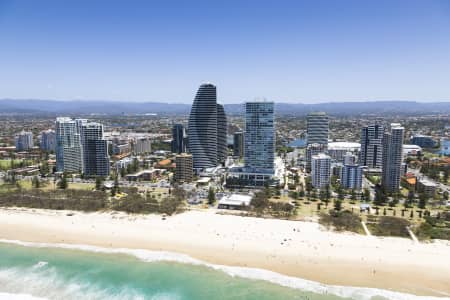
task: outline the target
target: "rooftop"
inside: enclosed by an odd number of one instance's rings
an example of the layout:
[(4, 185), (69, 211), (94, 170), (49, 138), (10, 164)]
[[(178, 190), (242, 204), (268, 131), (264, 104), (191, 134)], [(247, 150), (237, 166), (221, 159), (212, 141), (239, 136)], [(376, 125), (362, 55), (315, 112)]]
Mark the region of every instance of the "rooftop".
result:
[(252, 198), (252, 196), (248, 195), (235, 194), (231, 194), (231, 195), (224, 196), (219, 202), (218, 204), (221, 205), (241, 206), (243, 205), (248, 206), (249, 206)]

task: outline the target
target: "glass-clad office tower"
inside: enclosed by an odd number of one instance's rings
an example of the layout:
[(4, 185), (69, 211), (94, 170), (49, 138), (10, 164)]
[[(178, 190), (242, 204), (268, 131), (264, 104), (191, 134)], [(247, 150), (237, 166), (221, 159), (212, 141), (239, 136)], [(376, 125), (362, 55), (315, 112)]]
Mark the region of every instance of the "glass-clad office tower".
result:
[(261, 102), (249, 102), (245, 103), (245, 135), (244, 142), (245, 148), (244, 152), (245, 164), (245, 168), (249, 170), (255, 170), (267, 173), (274, 173), (275, 140), (274, 113), (274, 102), (259, 101)]

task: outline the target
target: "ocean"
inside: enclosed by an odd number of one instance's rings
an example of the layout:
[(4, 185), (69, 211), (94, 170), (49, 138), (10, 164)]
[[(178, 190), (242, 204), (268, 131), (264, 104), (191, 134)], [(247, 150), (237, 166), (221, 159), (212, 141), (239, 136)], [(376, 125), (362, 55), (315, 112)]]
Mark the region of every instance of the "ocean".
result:
[(331, 300), (346, 299), (369, 299), (373, 300), (390, 299), (442, 299), (444, 298), (422, 297), (376, 289), (334, 286), (329, 286), (306, 280), (285, 276), (268, 271), (248, 268), (231, 267), (207, 264), (184, 255), (164, 252), (124, 249), (111, 249), (88, 246), (36, 244), (1, 240), (0, 245), (0, 299), (78, 299), (159, 299), (163, 300), (182, 299), (190, 300), (211, 299), (256, 299), (260, 300), (269, 299)]

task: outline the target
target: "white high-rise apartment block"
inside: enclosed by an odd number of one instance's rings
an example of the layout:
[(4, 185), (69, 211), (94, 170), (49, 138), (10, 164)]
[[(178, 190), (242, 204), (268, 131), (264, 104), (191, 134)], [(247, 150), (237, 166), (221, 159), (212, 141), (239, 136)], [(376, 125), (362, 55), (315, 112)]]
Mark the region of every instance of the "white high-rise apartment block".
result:
[(311, 172), (311, 169), (312, 157), (320, 153), (325, 153), (327, 150), (327, 146), (323, 144), (315, 143), (311, 144), (308, 144), (306, 150), (306, 167), (305, 165), (306, 172)]
[(331, 170), (331, 157), (323, 153), (319, 153), (319, 154), (312, 156), (311, 172), (312, 186), (315, 188), (321, 189), (324, 188), (330, 184)]
[(56, 133), (56, 163), (57, 171), (60, 172), (83, 173), (83, 167), (82, 148), (80, 136), (80, 128), (77, 121), (66, 117), (59, 117), (56, 121), (55, 131)]
[(402, 167), (403, 151), (404, 131), (404, 127), (397, 123), (392, 123), (390, 127), (390, 132), (385, 133), (383, 139), (383, 144), (382, 177), (381, 184), (384, 190), (389, 193), (396, 192), (399, 190), (401, 175), (402, 177), (401, 165)]

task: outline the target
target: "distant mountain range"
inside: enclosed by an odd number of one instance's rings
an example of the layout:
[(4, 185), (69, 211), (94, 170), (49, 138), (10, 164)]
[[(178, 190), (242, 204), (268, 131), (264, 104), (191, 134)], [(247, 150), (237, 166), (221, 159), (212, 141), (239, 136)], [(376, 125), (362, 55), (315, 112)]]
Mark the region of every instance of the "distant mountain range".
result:
[[(110, 115), (133, 114), (142, 114), (151, 113), (169, 115), (189, 114), (191, 104), (178, 104), (158, 102), (143, 102), (89, 101), (85, 100), (81, 101), (31, 100), (0, 99), (0, 114), (12, 114), (16, 113), (35, 114), (69, 115), (90, 114), (105, 114)], [(276, 103), (276, 113), (283, 115), (303, 115), (313, 111), (323, 111), (332, 115), (370, 115), (403, 114), (446, 114), (450, 113), (450, 102), (439, 102), (429, 103), (409, 101), (372, 101), (370, 102), (342, 102), (311, 104), (293, 103)], [(225, 104), (225, 109), (228, 114), (238, 114), (243, 112), (243, 104)]]

